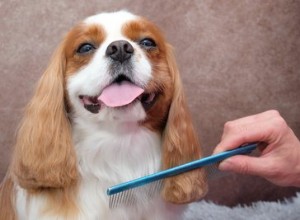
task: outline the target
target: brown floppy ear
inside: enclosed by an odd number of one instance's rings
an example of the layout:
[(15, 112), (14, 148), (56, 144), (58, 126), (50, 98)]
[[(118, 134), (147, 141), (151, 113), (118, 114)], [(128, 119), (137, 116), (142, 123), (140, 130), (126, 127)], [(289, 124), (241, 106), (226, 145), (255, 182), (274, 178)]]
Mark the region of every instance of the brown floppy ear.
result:
[[(173, 78), (174, 88), (172, 102), (170, 108), (166, 126), (163, 135), (163, 169), (167, 169), (194, 160), (199, 159), (202, 155), (197, 135), (194, 129), (185, 98), (179, 73), (172, 50), (171, 46), (168, 45), (167, 50), (167, 60), (170, 71)], [(168, 178), (164, 180), (164, 185), (162, 190), (162, 194), (165, 200), (174, 203), (188, 203), (199, 199), (205, 195), (207, 190), (206, 176), (203, 169), (198, 169), (184, 173), (174, 177)]]
[(13, 157), (12, 171), (18, 183), (23, 187), (27, 189), (52, 188), (59, 188), (74, 184), (77, 178), (77, 172), (75, 151), (72, 144), (70, 123), (67, 116), (66, 109), (64, 85), (64, 76), (66, 61), (63, 43), (55, 52), (48, 67), (42, 76), (38, 84), (37, 88), (33, 97), (27, 106), (26, 111), (18, 132), (16, 145)]

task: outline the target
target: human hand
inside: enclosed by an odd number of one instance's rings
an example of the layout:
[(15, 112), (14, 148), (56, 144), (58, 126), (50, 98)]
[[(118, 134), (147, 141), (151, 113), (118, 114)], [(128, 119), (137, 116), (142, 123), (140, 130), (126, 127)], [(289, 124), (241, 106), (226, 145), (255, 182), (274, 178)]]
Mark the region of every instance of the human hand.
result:
[(259, 114), (246, 117), (225, 123), (223, 134), (220, 142), (215, 149), (213, 153), (218, 153), (235, 148), (243, 144), (253, 142), (262, 142), (264, 146), (260, 146), (261, 154), (259, 157), (252, 157), (244, 155), (240, 155), (229, 158), (221, 162), (219, 165), (220, 170), (260, 176), (275, 184), (282, 186), (296, 186), (300, 187), (300, 143), (295, 134), (276, 110), (271, 110)]

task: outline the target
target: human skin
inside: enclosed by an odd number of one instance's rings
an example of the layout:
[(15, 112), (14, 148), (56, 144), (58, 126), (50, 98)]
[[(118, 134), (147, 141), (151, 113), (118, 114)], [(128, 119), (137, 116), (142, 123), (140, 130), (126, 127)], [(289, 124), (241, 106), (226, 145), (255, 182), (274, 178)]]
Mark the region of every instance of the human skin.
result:
[(293, 186), (300, 187), (300, 142), (292, 130), (277, 110), (270, 110), (265, 112), (258, 114), (245, 117), (225, 123), (222, 137), (220, 143), (215, 147), (214, 154), (235, 148), (246, 143), (257, 142), (261, 143), (259, 147), (260, 153), (259, 157), (253, 157), (244, 155), (240, 155), (232, 157), (223, 161), (219, 165), (219, 169), (225, 171), (230, 171), (238, 173), (260, 176), (277, 185), (282, 186)]

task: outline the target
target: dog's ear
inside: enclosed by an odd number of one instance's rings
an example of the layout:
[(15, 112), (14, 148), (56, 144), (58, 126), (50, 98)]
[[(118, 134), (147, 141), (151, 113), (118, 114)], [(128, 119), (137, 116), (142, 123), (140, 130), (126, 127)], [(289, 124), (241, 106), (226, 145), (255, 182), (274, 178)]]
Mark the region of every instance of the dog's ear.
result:
[[(174, 88), (172, 102), (170, 107), (166, 126), (163, 135), (163, 169), (167, 169), (178, 165), (198, 159), (201, 157), (201, 151), (197, 135), (194, 129), (185, 98), (179, 73), (172, 50), (171, 46), (168, 45), (167, 50), (167, 60), (170, 72), (173, 78)], [(162, 194), (165, 200), (174, 203), (188, 203), (199, 199), (206, 194), (207, 190), (206, 176), (204, 170), (200, 169), (197, 169), (192, 171), (181, 174), (177, 176), (165, 179), (162, 191)]]
[(62, 188), (75, 183), (78, 175), (77, 171), (75, 150), (72, 143), (70, 122), (67, 116), (66, 107), (65, 86), (64, 75), (65, 73), (66, 59), (64, 51), (64, 44), (62, 43), (55, 52), (48, 67), (42, 76), (39, 82), (33, 97), (27, 106), (25, 114), (18, 131), (17, 140), (13, 157), (12, 170), (14, 176), (19, 184), (26, 189), (53, 188)]

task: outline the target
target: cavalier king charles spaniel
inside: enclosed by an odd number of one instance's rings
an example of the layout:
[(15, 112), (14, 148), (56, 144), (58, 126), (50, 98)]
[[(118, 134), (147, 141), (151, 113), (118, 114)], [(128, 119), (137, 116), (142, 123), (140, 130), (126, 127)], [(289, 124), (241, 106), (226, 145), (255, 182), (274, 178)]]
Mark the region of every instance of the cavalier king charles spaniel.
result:
[(0, 199), (0, 211), (1, 219), (42, 220), (82, 219), (133, 220), (159, 220), (180, 219), (187, 203), (198, 200), (204, 196), (207, 190), (206, 176), (202, 168), (165, 179), (161, 191), (146, 199), (146, 204), (138, 203), (132, 206), (110, 209), (106, 189), (110, 186), (201, 158), (201, 151), (187, 107), (179, 74), (171, 47), (156, 26), (144, 18), (124, 11), (110, 13), (103, 13), (89, 17), (70, 30), (58, 47), (38, 84), (35, 92), (25, 111), (18, 133), (11, 164), (8, 172), (1, 186)]

